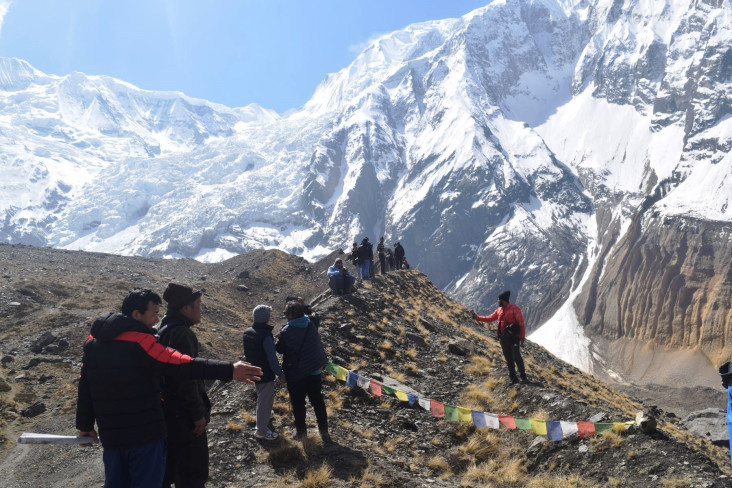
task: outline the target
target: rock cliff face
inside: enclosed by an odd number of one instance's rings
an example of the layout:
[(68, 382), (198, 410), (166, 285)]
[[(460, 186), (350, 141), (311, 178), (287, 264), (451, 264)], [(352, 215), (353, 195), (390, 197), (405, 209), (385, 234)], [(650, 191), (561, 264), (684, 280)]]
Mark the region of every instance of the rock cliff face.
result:
[(732, 331), (728, 326), (732, 318), (732, 228), (729, 224), (688, 218), (649, 215), (643, 218), (636, 218), (613, 252), (609, 255), (604, 269), (595, 271), (594, 277), (575, 304), (579, 316), (591, 333), (600, 335), (609, 340), (632, 339), (641, 343), (653, 343), (670, 348), (698, 348), (706, 354), (713, 363), (721, 363), (732, 351)]

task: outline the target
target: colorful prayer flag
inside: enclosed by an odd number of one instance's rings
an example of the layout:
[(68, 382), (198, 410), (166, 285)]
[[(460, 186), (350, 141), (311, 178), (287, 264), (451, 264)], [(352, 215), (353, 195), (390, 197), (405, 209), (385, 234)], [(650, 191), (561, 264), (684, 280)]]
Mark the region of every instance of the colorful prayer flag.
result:
[(468, 409), (463, 407), (457, 407), (458, 419), (458, 421), (472, 423), (472, 419), (471, 410)]
[(440, 418), (445, 416), (445, 411), (444, 406), (443, 404), (432, 399), (430, 401), (430, 408), (433, 415), (434, 416)]
[(563, 439), (563, 435), (562, 431), (561, 422), (553, 421), (546, 421), (546, 426), (547, 436), (548, 440), (553, 441), (560, 441)]
[(381, 387), (382, 389), (382, 393), (385, 395), (394, 395), (395, 390), (394, 388), (389, 386), (382, 383)]
[(444, 406), (444, 415), (445, 419), (449, 420), (456, 421), (458, 420), (458, 416), (457, 407), (452, 405), (446, 404)]
[(408, 401), (408, 397), (406, 393), (403, 391), (399, 390), (395, 390), (394, 395), (395, 393), (396, 398), (400, 400), (405, 402)]
[(419, 406), (425, 410), (430, 411), (431, 411), (431, 400), (427, 398), (418, 398), (418, 402)]
[(509, 429), (516, 429), (516, 424), (514, 418), (515, 417), (503, 415), (498, 415), (499, 420), (500, 424)]
[(615, 422), (617, 423), (613, 423), (613, 430), (618, 430), (622, 429), (623, 430), (627, 430), (628, 424), (627, 422)]
[(486, 415), (482, 412), (472, 411), (471, 414), (473, 422), (473, 425), (477, 428), (483, 428), (487, 426), (485, 416)]
[(578, 434), (578, 430), (577, 423), (575, 422), (560, 421), (562, 432), (564, 438), (574, 435)]
[(357, 385), (363, 389), (368, 391), (370, 388), (370, 379), (366, 377), (358, 376), (357, 379)]
[(412, 393), (408, 393), (407, 395), (410, 406), (413, 406), (416, 401), (417, 401), (419, 397), (416, 395)]
[(335, 376), (337, 375), (339, 367), (333, 363), (332, 362), (328, 362), (325, 368), (326, 370)]
[(495, 414), (489, 413), (484, 413), (486, 424), (487, 427), (493, 429), (499, 429), (500, 427), (499, 416)]
[(547, 435), (547, 428), (545, 420), (535, 419), (530, 419), (531, 427), (532, 432), (537, 435)]
[(594, 423), (590, 422), (577, 422), (578, 436), (582, 438), (592, 437), (595, 433), (595, 427)]
[(381, 384), (375, 380), (371, 379), (370, 382), (370, 389), (372, 394), (378, 397), (381, 397), (382, 393)]
[(530, 420), (525, 418), (518, 418), (514, 417), (515, 424), (518, 429), (523, 430), (531, 430), (532, 426)]
[(349, 371), (346, 380), (346, 385), (350, 387), (353, 387), (357, 385), (357, 383), (359, 376), (355, 373), (353, 371)]
[(346, 379), (348, 372), (345, 368), (338, 366), (338, 370), (336, 376), (337, 379), (342, 381), (346, 381)]
[(613, 428), (614, 423), (595, 423), (594, 426), (595, 430), (595, 434), (600, 434), (607, 431), (611, 431)]

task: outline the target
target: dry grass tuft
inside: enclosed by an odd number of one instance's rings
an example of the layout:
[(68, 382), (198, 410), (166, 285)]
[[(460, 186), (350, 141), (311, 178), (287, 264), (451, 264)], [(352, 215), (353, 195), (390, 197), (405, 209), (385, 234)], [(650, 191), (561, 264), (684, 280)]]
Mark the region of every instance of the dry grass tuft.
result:
[(303, 488), (320, 488), (328, 486), (331, 482), (333, 471), (331, 467), (326, 464), (322, 464), (320, 467), (314, 470), (310, 470), (305, 473), (300, 486)]
[(411, 348), (406, 351), (407, 358), (408, 356), (410, 359), (414, 359), (418, 356), (418, 352), (413, 348)]
[(490, 374), (495, 366), (495, 362), (490, 358), (485, 356), (479, 355), (474, 355), (470, 357), (470, 363), (465, 367), (465, 371), (470, 374), (479, 375), (485, 375)]
[[(242, 419), (246, 424), (251, 426), (256, 425), (256, 415), (252, 413), (245, 409), (243, 409), (239, 411), (242, 418)], [(285, 410), (288, 411), (290, 410)]]
[(432, 472), (436, 474), (445, 473), (450, 471), (450, 467), (448, 461), (443, 456), (436, 455), (431, 458), (427, 461), (427, 465)]
[(230, 431), (237, 432), (242, 430), (243, 426), (239, 423), (229, 420), (226, 425), (226, 429)]
[(370, 465), (363, 473), (361, 478), (362, 488), (369, 486), (376, 487), (384, 485), (385, 483), (384, 477), (381, 475), (378, 469)]
[(393, 344), (390, 340), (386, 339), (380, 344), (380, 346), (379, 347), (384, 350), (390, 350), (393, 348)]

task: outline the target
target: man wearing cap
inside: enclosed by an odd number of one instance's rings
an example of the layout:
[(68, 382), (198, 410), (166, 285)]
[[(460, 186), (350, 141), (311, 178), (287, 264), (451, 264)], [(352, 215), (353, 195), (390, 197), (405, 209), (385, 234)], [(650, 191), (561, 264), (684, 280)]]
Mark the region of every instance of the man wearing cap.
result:
[[(208, 479), (209, 460), (207, 438), (205, 428), (210, 419), (211, 404), (203, 380), (191, 379), (183, 379), (167, 376), (163, 380), (162, 390), (163, 404), (168, 432), (168, 448), (165, 481), (162, 486), (167, 487), (174, 483), (176, 487), (203, 487)], [(169, 283), (163, 294), (163, 298), (167, 303), (167, 310), (158, 332), (160, 343), (192, 357), (198, 357), (200, 346), (196, 335), (191, 327), (201, 322), (201, 298), (203, 290), (194, 291), (190, 286), (176, 283)]]
[(277, 358), (272, 331), (274, 327), (269, 324), (271, 313), (271, 307), (264, 305), (259, 305), (252, 311), (253, 325), (243, 332), (243, 346), (246, 360), (251, 364), (260, 367), (263, 372), (261, 379), (256, 385), (257, 396), (256, 417), (256, 427), (255, 438), (265, 440), (275, 440), (279, 434), (269, 427), (271, 418), (275, 387), (275, 377), (284, 380), (284, 374)]
[(498, 321), (497, 333), (508, 368), (511, 383), (515, 384), (519, 382), (514, 364), (518, 367), (519, 374), (523, 383), (528, 381), (525, 371), (524, 364), (521, 354), (520, 347), (525, 343), (525, 326), (522, 313), (519, 307), (509, 302), (510, 291), (505, 291), (498, 296), (499, 308), (494, 311), (490, 316), (480, 316), (473, 314), (474, 319), (481, 322), (491, 322)]
[(352, 288), (355, 281), (355, 277), (349, 273), (347, 269), (343, 265), (342, 259), (337, 258), (332, 266), (330, 266), (327, 273), (329, 278), (329, 286), (335, 295), (351, 294)]
[[(121, 313), (108, 313), (95, 320), (85, 343), (78, 389), (76, 424), (80, 436), (89, 436), (102, 443), (106, 487), (160, 487), (165, 473), (166, 445), (166, 427), (160, 397), (160, 374), (186, 378), (200, 378), (243, 381), (251, 384), (260, 378), (261, 370), (243, 362), (235, 363), (192, 357), (162, 346), (155, 338), (153, 326), (157, 321), (161, 297), (150, 290), (137, 289), (130, 292), (122, 302)], [(98, 440), (95, 425), (99, 432)]]

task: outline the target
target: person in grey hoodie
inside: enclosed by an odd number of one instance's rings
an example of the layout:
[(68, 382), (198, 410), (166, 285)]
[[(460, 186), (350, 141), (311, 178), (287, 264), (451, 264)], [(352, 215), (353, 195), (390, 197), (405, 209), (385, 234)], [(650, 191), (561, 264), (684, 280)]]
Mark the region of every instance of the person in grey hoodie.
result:
[(269, 323), (271, 312), (271, 307), (264, 305), (259, 305), (252, 311), (253, 325), (243, 332), (243, 345), (246, 361), (253, 365), (259, 366), (262, 370), (262, 376), (260, 381), (256, 383), (257, 398), (256, 417), (256, 426), (255, 439), (274, 440), (279, 435), (269, 427), (271, 418), (275, 387), (275, 377), (284, 380), (284, 374), (277, 358), (275, 350), (275, 346), (272, 332), (273, 328)]
[(307, 436), (305, 399), (308, 398), (314, 410), (321, 438), (326, 443), (332, 442), (328, 430), (327, 412), (322, 392), (321, 369), (327, 362), (327, 356), (320, 339), (317, 328), (304, 313), (303, 305), (297, 301), (291, 301), (286, 304), (284, 313), (288, 321), (279, 333), (276, 345), (276, 350), (283, 354), (283, 367), (289, 393), (296, 430), (296, 438), (303, 439)]

